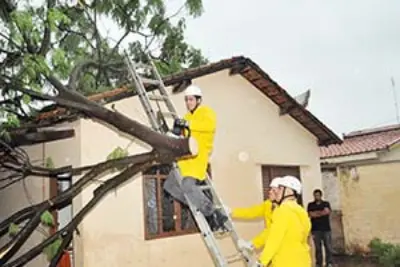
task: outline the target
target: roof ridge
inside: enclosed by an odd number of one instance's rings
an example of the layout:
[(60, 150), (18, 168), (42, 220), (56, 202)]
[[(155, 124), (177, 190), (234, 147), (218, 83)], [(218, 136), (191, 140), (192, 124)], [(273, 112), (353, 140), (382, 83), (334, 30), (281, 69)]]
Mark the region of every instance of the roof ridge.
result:
[(375, 134), (385, 132), (400, 130), (400, 124), (392, 124), (394, 125), (390, 125), (372, 128), (368, 128), (360, 130), (350, 132), (347, 134), (343, 134), (343, 138), (348, 139), (362, 136)]

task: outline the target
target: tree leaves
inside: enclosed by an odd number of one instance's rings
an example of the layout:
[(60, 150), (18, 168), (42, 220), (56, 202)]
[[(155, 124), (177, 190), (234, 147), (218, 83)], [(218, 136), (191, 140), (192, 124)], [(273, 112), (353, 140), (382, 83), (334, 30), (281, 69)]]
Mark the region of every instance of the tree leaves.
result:
[[(162, 75), (174, 73), (188, 67), (194, 67), (207, 62), (199, 50), (194, 48), (186, 42), (184, 37), (185, 23), (182, 11), (187, 10), (190, 16), (196, 17), (202, 14), (203, 10), (202, 0), (183, 0), (183, 6), (177, 10), (172, 9), (167, 1), (159, 0), (133, 0), (129, 1), (121, 0), (99, 0), (84, 4), (84, 9), (69, 7), (55, 0), (47, 0), (45, 5), (34, 5), (28, 0), (11, 11), (8, 21), (0, 20), (0, 29), (7, 29), (0, 36), (0, 43), (2, 47), (0, 61), (0, 89), (5, 97), (15, 97), (15, 90), (22, 86), (26, 89), (42, 92), (44, 88), (48, 89), (46, 76), (51, 74), (63, 83), (68, 80), (74, 66), (85, 60), (90, 59), (97, 61), (99, 66), (122, 59), (122, 46), (129, 48), (130, 56), (135, 60), (144, 59), (144, 53), (150, 52)], [(113, 89), (128, 82), (120, 67), (107, 68), (89, 67), (80, 70), (76, 84), (78, 91), (86, 95)], [(117, 40), (109, 38), (104, 30), (99, 30), (106, 24), (113, 24), (122, 31), (121, 37)], [(32, 101), (28, 96), (24, 96), (20, 102), (26, 106)], [(2, 75), (7, 75), (6, 81)], [(4, 116), (8, 111), (3, 111)]]

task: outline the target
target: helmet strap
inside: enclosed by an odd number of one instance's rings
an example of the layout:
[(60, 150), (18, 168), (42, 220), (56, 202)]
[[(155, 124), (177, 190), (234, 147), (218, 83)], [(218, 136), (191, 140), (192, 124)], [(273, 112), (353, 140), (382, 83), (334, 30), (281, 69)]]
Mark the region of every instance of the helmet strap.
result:
[(295, 193), (291, 194), (285, 196), (286, 190), (288, 188), (284, 187), (284, 189), (282, 193), (281, 192), (281, 197), (279, 201), (276, 201), (277, 204), (280, 205), (282, 204), (284, 200), (289, 198), (294, 197), (296, 198), (296, 194)]

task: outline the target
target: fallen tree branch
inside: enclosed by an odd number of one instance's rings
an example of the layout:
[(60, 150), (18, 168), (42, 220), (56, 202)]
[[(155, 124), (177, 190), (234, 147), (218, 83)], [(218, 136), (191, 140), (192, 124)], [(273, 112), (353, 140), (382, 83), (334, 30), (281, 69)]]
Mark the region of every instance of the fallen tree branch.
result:
[[(110, 191), (133, 177), (137, 173), (146, 169), (155, 164), (157, 159), (157, 153), (153, 152), (143, 154), (135, 156), (135, 162), (123, 172), (108, 181), (99, 188), (94, 196), (65, 227), (55, 233), (44, 241), (13, 261), (7, 264), (3, 264), (7, 261), (3, 261), (6, 257), (13, 249), (16, 244), (6, 253), (0, 261), (3, 267), (10, 267), (23, 266), (42, 252), (44, 248), (53, 242), (59, 237), (67, 238), (68, 241), (68, 237), (82, 220), (88, 212), (92, 210), (101, 199)], [(61, 251), (69, 244), (69, 242), (63, 242), (65, 247), (60, 247), (57, 255), (59, 260)]]

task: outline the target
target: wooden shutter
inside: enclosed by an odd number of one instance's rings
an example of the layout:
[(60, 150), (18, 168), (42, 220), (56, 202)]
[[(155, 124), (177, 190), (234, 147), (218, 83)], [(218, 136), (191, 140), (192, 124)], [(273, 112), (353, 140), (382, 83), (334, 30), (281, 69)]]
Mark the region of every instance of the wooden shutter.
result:
[[(262, 181), (264, 200), (268, 199), (268, 195), (269, 185), (272, 179), (278, 176), (292, 175), (300, 179), (301, 181), (300, 172), (300, 168), (297, 166), (281, 166), (267, 165), (263, 165), (262, 168)], [(301, 197), (300, 195), (299, 202), (300, 203), (302, 203)]]

